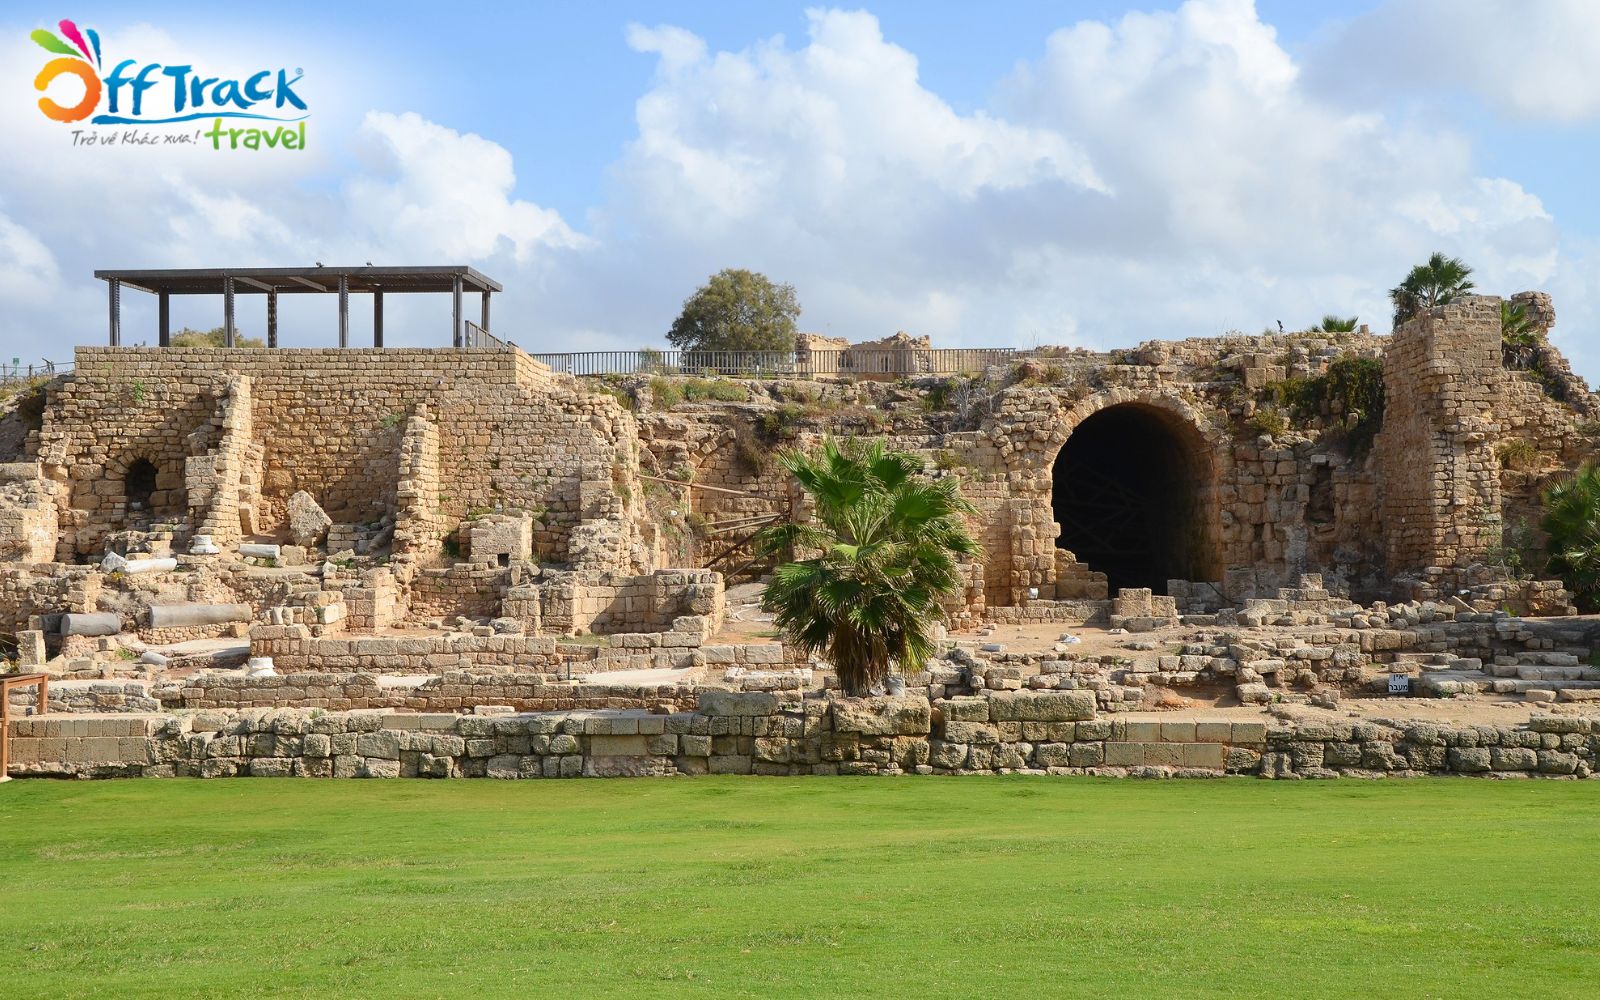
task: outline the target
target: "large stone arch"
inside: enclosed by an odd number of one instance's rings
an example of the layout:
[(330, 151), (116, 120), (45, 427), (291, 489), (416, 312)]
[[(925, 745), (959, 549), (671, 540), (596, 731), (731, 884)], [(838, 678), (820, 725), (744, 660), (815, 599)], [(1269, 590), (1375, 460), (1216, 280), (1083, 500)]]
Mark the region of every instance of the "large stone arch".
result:
[[(1058, 393), (1033, 392), (1024, 405), (1006, 407), (1004, 430), (996, 429), (1011, 483), (1009, 584), (1004, 595), (991, 593), (991, 598), (1008, 597), (1010, 603), (1057, 597), (1058, 570), (1074, 562), (1074, 556), (1058, 551), (1058, 540), (1071, 534), (1057, 520), (1058, 463), (1065, 453), (1070, 463), (1076, 450), (1067, 447), (1081, 427), (1091, 436), (1115, 432), (1118, 421), (1142, 430), (1143, 440), (1164, 442), (1155, 475), (1123, 482), (1123, 489), (1160, 489), (1163, 466), (1176, 487), (1169, 503), (1156, 505), (1162, 528), (1161, 538), (1178, 550), (1149, 568), (1138, 582), (1128, 581), (1125, 567), (1109, 575), (1108, 587), (1155, 584), (1158, 591), (1165, 590), (1164, 571), (1173, 570), (1175, 579), (1221, 580), (1225, 563), (1221, 484), (1230, 481), (1228, 436), (1216, 427), (1206, 412), (1173, 393), (1116, 387), (1074, 401)], [(1062, 598), (1097, 596), (1073, 590)], [(1071, 467), (1062, 470), (1062, 476), (1072, 476)]]
[(1159, 594), (1167, 594), (1169, 580), (1216, 580), (1222, 578), (1217, 511), (1217, 476), (1211, 446), (1196, 426), (1167, 407), (1132, 400), (1100, 408), (1079, 422), (1063, 443), (1052, 463), (1052, 515), (1057, 526), (1056, 548), (1067, 550), (1092, 572), (1105, 574), (1111, 592), (1127, 587), (1146, 587)]

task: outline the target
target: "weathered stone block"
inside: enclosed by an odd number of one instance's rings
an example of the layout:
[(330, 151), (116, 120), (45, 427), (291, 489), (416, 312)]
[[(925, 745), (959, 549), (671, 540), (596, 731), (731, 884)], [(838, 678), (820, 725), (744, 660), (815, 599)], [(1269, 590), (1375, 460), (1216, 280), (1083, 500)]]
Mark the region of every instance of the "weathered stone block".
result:
[(1142, 766), (1145, 762), (1145, 743), (1106, 742), (1104, 746), (1103, 758), (1105, 766)]
[(853, 699), (839, 699), (832, 703), (834, 729), (838, 732), (854, 732), (864, 736), (927, 735), (930, 731), (931, 707), (927, 699), (918, 694), (877, 698)]
[(1028, 721), (1067, 722), (1092, 719), (1095, 715), (1095, 700), (1092, 692), (1085, 690), (1063, 691), (996, 691), (989, 700), (990, 718), (994, 721)]
[(704, 690), (699, 693), (698, 708), (700, 714), (711, 716), (725, 716), (754, 717), (775, 714), (779, 705), (775, 695), (767, 692), (738, 692), (715, 690)]

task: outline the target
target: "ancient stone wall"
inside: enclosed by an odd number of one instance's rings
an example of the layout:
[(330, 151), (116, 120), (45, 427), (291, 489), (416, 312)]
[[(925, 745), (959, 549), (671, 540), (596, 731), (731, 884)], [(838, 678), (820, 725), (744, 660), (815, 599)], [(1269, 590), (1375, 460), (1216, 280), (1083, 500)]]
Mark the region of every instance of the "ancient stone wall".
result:
[[(1434, 566), (1460, 567), (1499, 560), (1499, 518), (1524, 526), (1537, 522), (1539, 490), (1596, 452), (1600, 422), (1583, 422), (1595, 400), (1548, 345), (1547, 372), (1502, 370), (1497, 299), (1470, 298), (1387, 339), (1364, 332), (1239, 335), (1150, 343), (1112, 354), (1048, 349), (972, 378), (907, 378), (895, 383), (746, 381), (750, 402), (681, 404), (641, 416), (643, 442), (661, 475), (740, 493), (673, 491), (660, 509), (690, 503), (696, 516), (714, 523), (792, 508), (782, 475), (760, 461), (764, 449), (813, 443), (825, 435), (882, 437), (925, 454), (932, 474), (960, 476), (964, 494), (979, 508), (971, 526), (982, 547), (983, 592), (966, 603), (1007, 620), (1079, 621), (1113, 590), (1095, 565), (1063, 552), (1055, 506), (1058, 464), (1075, 432), (1096, 416), (1139, 410), (1158, 420), (1185, 459), (1174, 466), (1170, 489), (1184, 495), (1186, 530), (1173, 547), (1174, 578), (1191, 580), (1231, 603), (1273, 594), (1305, 572), (1319, 573), (1364, 600), (1434, 595), (1447, 586), (1484, 584), (1493, 566), (1459, 580), (1436, 577), (1420, 591), (1395, 577)], [(1370, 378), (1379, 388), (1373, 406), (1335, 392), (1337, 375)], [(1097, 474), (1067, 465), (1068, 478)], [(701, 545), (693, 550), (700, 559), (717, 549)], [(777, 436), (752, 438), (751, 426)]]
[(1577, 716), (1538, 716), (1525, 726), (1449, 726), (1360, 722), (1269, 724), (1258, 721), (1098, 719), (1088, 692), (1000, 692), (931, 702), (920, 696), (839, 700), (706, 690), (692, 712), (578, 711), (516, 715), (240, 710), (161, 715), (34, 716), (11, 723), (13, 769), (17, 775), (192, 777), (589, 777), (693, 774), (856, 775), (1023, 773), (1153, 777), (1212, 777), (1241, 773), (1269, 778), (1457, 774), (1509, 777), (1592, 777), (1600, 744), (1600, 720)]
[[(152, 700), (159, 702), (137, 711), (261, 708), (298, 708), (344, 711), (384, 708), (415, 712), (471, 712), (479, 706), (498, 706), (524, 712), (614, 709), (638, 709), (659, 712), (693, 708), (696, 696), (694, 685), (599, 685), (552, 679), (549, 675), (474, 671), (448, 671), (412, 685), (381, 683), (373, 673), (299, 673), (285, 676), (252, 678), (228, 674), (204, 674), (178, 682), (155, 685), (150, 691), (133, 684), (141, 702)], [(129, 694), (128, 685), (115, 685)]]
[(30, 618), (43, 615), (58, 615), (64, 612), (84, 613), (98, 610), (97, 601), (102, 588), (102, 576), (89, 567), (43, 563), (0, 565), (0, 631), (12, 632), (30, 628)]
[[(349, 350), (79, 348), (75, 375), (52, 392), (39, 441), (47, 476), (69, 483), (72, 496), (63, 517), (62, 555), (96, 552), (102, 537), (128, 523), (122, 480), (132, 462), (143, 457), (157, 466), (158, 486), (151, 517), (184, 515), (186, 461), (215, 455), (207, 474), (223, 476), (222, 505), (233, 490), (239, 439), (251, 437), (262, 446), (258, 530), (269, 533), (282, 524), (287, 496), (304, 488), (340, 524), (359, 524), (395, 515), (402, 477), (407, 484), (412, 545), (476, 508), (515, 507), (535, 513), (534, 547), (539, 558), (565, 561), (571, 533), (581, 519), (578, 484), (584, 464), (625, 469), (636, 460), (634, 420), (609, 396), (585, 391), (572, 377), (553, 375), (518, 350), (353, 349)], [(423, 413), (431, 414), (439, 435), (437, 493), (428, 498), (428, 431), (409, 422)], [(611, 511), (626, 559), (638, 555), (628, 514)], [(228, 404), (246, 378), (248, 407)]]
[(1376, 442), (1380, 475), (1378, 492), (1390, 573), (1421, 573), (1452, 580), (1451, 571), (1481, 559), (1500, 544), (1502, 517), (1498, 464), (1493, 451), (1500, 427), (1502, 373), (1499, 299), (1471, 295), (1417, 317), (1396, 330), (1385, 354), (1385, 418)]
[(565, 574), (540, 586), (543, 628), (553, 632), (606, 634), (661, 631), (688, 631), (704, 636), (714, 632), (722, 625), (725, 601), (721, 575), (711, 571), (662, 570), (652, 574), (630, 577)]

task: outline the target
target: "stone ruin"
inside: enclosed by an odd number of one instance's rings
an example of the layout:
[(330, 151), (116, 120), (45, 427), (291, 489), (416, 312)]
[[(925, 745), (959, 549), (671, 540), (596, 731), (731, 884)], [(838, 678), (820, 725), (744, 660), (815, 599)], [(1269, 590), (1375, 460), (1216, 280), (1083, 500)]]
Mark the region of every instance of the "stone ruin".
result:
[[(1358, 732), (1290, 718), (1171, 739), (1126, 714), (1185, 706), (1337, 707), (1342, 696), (1504, 697), (1579, 712), (1600, 688), (1592, 630), (1560, 583), (1522, 573), (1517, 552), (1535, 547), (1540, 489), (1596, 454), (1598, 401), (1547, 343), (1525, 369), (1502, 359), (1499, 299), (1471, 295), (1378, 337), (1366, 332), (1238, 335), (1147, 343), (1116, 353), (1042, 347), (998, 365), (983, 351), (945, 375), (929, 342), (904, 334), (856, 346), (811, 337), (798, 350), (836, 358), (838, 370), (803, 378), (559, 375), (514, 347), (446, 349), (79, 348), (74, 371), (16, 397), (0, 424), (0, 631), (16, 637), (15, 664), (56, 674), (50, 715), (15, 723), (25, 773), (542, 775), (629, 773), (1208, 769), (1270, 774), (1435, 770), (1589, 774), (1596, 738), (1560, 719), (1477, 736), (1417, 734), (1401, 723)], [(750, 541), (762, 526), (803, 512), (802, 498), (770, 456), (829, 436), (875, 436), (924, 456), (930, 475), (960, 477), (983, 553), (967, 565), (941, 658), (907, 681), (911, 705), (882, 714), (828, 694), (831, 675), (730, 611), (730, 589), (763, 576)], [(1011, 652), (995, 630), (1096, 630), (1108, 643)], [(1555, 321), (1547, 295), (1515, 295), (1544, 330)], [(40, 709), (19, 691), (14, 711)]]

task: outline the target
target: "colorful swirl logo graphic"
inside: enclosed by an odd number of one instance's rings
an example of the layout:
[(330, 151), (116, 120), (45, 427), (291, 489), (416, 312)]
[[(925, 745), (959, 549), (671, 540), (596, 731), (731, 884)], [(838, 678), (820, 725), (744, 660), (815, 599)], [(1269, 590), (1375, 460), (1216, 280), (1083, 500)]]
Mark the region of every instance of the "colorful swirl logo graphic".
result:
[(99, 35), (92, 29), (81, 31), (73, 21), (64, 19), (57, 25), (67, 41), (44, 29), (32, 31), (30, 38), (47, 51), (61, 55), (47, 63), (36, 76), (34, 83), (36, 89), (44, 93), (60, 75), (77, 76), (83, 83), (85, 91), (82, 101), (70, 107), (63, 107), (48, 96), (41, 97), (38, 102), (40, 109), (48, 118), (60, 122), (75, 122), (87, 118), (98, 106), (103, 93), (103, 85), (98, 73), (101, 63)]

